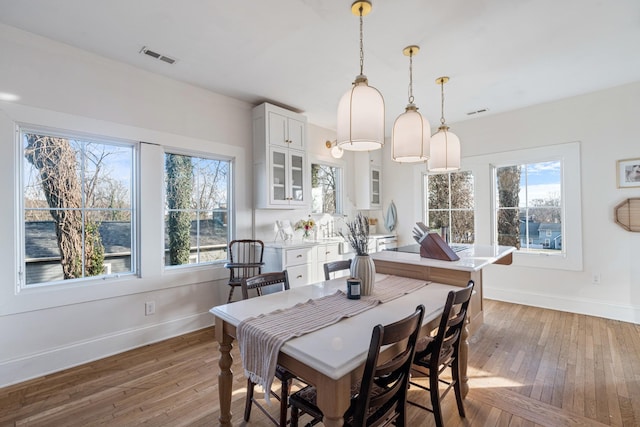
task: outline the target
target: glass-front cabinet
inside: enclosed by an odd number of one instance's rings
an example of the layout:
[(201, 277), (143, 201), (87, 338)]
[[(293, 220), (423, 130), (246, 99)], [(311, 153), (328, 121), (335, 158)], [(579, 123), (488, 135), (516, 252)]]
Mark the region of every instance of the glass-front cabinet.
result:
[(307, 167), (305, 151), (306, 139), (306, 117), (268, 103), (264, 103), (254, 108), (253, 113), (253, 132), (255, 203), (258, 209), (278, 209), (303, 207), (309, 204), (310, 195), (307, 175), (310, 175)]
[(363, 153), (355, 153), (354, 160), (354, 171), (353, 175), (355, 180), (355, 205), (357, 209), (380, 209), (382, 205), (382, 171), (379, 165), (379, 154)]
[(271, 165), (270, 172), (270, 199), (269, 201), (271, 205), (290, 205), (288, 206), (302, 205), (306, 204), (304, 176), (305, 177), (305, 153), (294, 150), (285, 150), (278, 148), (271, 147), (270, 152)]
[(380, 207), (381, 203), (381, 193), (380, 189), (381, 181), (380, 179), (381, 175), (380, 169), (376, 167), (371, 167), (371, 198), (370, 202), (372, 207)]

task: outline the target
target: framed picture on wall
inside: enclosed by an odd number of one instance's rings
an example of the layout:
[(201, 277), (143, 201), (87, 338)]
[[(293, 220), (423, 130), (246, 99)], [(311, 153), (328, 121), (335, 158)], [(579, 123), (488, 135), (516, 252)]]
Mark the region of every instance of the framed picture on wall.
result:
[(618, 188), (640, 187), (640, 158), (636, 158), (634, 159), (626, 159), (617, 161), (617, 174)]

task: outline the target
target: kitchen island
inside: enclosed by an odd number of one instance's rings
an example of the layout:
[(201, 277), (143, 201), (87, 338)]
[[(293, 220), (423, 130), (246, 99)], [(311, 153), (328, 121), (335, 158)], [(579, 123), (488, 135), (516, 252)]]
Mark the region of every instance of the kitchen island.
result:
[(483, 323), (483, 293), (482, 272), (483, 268), (491, 264), (501, 264), (508, 265), (512, 263), (512, 255), (516, 248), (509, 246), (487, 245), (470, 245), (453, 247), (460, 259), (456, 261), (446, 261), (420, 257), (418, 245), (411, 245), (371, 254), (373, 260), (378, 273), (421, 279), (458, 286), (466, 286), (469, 280), (473, 280), (475, 284), (474, 290), (469, 309), (469, 334), (473, 334)]

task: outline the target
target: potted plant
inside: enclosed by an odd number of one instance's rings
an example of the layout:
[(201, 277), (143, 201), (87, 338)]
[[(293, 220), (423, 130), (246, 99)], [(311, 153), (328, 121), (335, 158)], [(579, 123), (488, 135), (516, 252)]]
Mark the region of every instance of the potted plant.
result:
[(358, 213), (353, 221), (347, 221), (346, 224), (348, 231), (347, 235), (340, 234), (351, 246), (356, 254), (352, 260), (350, 273), (352, 277), (361, 279), (361, 295), (366, 296), (372, 294), (375, 280), (375, 265), (368, 253), (369, 229), (369, 219), (361, 213)]

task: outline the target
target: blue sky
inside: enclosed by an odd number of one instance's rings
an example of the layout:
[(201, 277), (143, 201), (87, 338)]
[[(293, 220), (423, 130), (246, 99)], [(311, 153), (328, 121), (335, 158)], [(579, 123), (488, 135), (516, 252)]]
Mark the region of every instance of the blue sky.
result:
[(524, 191), (525, 183), (525, 178), (528, 188), (528, 200), (555, 198), (560, 198), (561, 194), (561, 165), (560, 161), (553, 161), (551, 162), (544, 162), (528, 164), (526, 168), (527, 173), (526, 178), (524, 172), (521, 177), (520, 206), (524, 206), (526, 200)]

